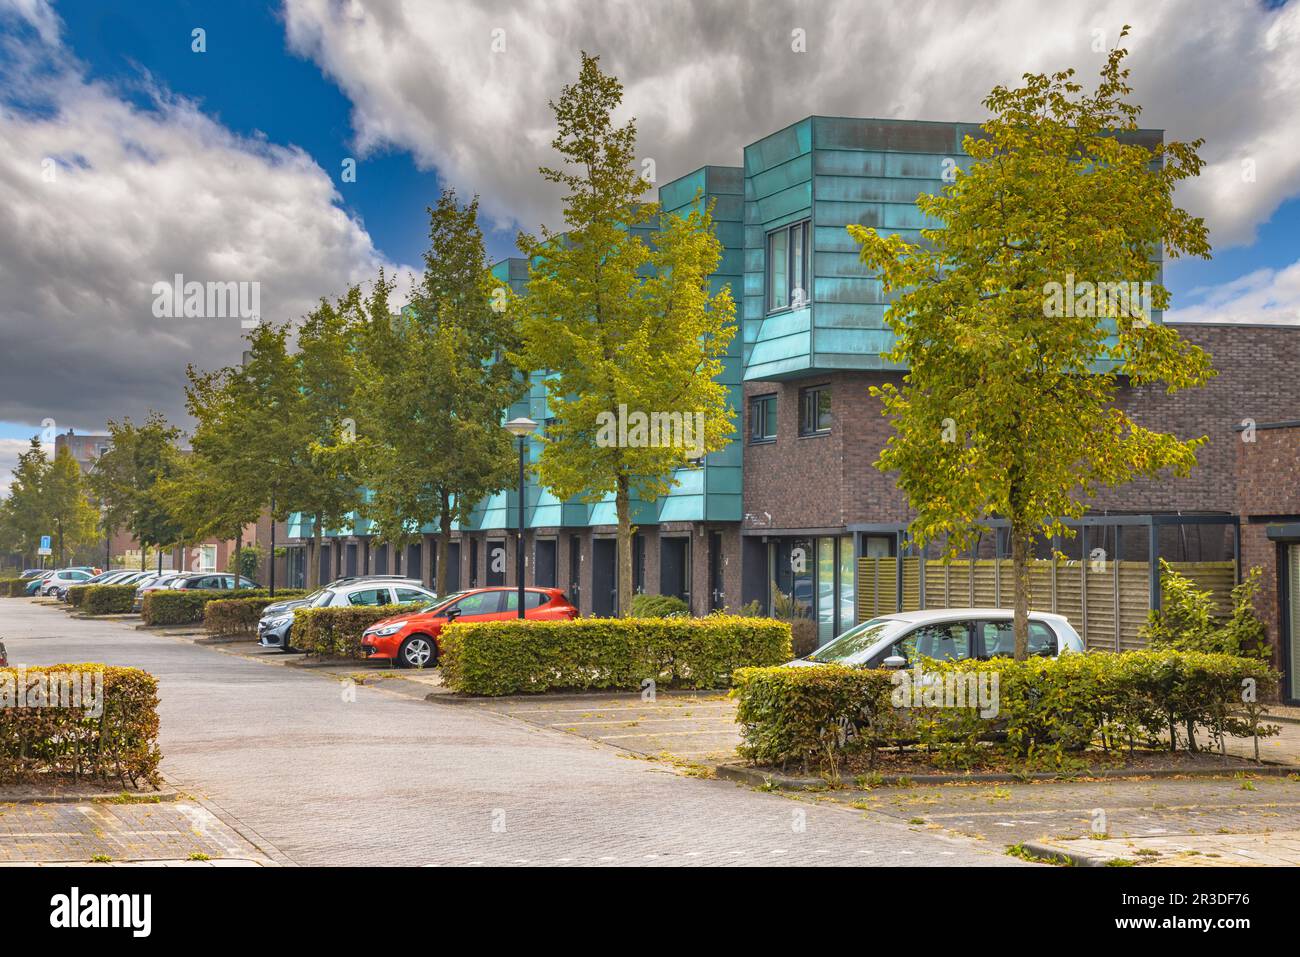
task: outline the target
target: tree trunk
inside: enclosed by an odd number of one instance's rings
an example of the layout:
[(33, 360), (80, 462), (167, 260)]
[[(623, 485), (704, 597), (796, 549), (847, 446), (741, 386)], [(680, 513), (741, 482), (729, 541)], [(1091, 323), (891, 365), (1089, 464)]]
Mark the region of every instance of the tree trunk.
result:
[(240, 580), (242, 573), (242, 525), (237, 533), (235, 541), (236, 543), (234, 569), (235, 580), (234, 587), (236, 589), (240, 588)]
[(633, 589), (632, 535), (633, 531), (630, 518), (630, 500), (629, 481), (625, 475), (621, 475), (617, 478), (616, 489), (616, 508), (618, 525), (617, 538), (617, 603), (616, 614), (624, 618), (630, 614)]
[(1014, 660), (1023, 662), (1028, 656), (1028, 617), (1030, 594), (1030, 583), (1029, 560), (1031, 535), (1021, 524), (1013, 518), (1011, 528), (1014, 594), (1013, 632), (1014, 636)]
[(436, 583), (434, 589), (435, 594), (441, 597), (447, 595), (448, 570), (451, 536), (451, 523), (452, 519), (449, 493), (442, 493), (440, 500), (439, 530), (436, 540), (437, 555), (436, 560)]
[(309, 558), (308, 580), (310, 589), (320, 588), (321, 578), (320, 555), (322, 543), (322, 516), (318, 513), (313, 519), (312, 541)]

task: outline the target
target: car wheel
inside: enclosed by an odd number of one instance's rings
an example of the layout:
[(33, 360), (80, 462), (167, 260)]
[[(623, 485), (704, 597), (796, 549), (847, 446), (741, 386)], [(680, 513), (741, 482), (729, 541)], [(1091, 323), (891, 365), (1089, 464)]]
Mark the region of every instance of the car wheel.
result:
[(293, 651), (291, 644), (290, 645), (291, 628), (286, 628), (285, 632), (281, 640), (280, 649), (281, 653), (289, 653)]
[(433, 640), (427, 636), (416, 634), (405, 639), (398, 650), (397, 659), (398, 666), (404, 668), (422, 668), (435, 666), (437, 659), (437, 648)]

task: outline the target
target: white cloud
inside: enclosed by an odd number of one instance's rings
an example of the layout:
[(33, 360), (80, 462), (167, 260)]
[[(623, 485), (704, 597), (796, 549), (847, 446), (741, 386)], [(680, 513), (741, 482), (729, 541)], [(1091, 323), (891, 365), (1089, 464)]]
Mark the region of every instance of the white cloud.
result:
[[(485, 213), (532, 228), (540, 221), (558, 224), (557, 190), (537, 177), (536, 166), (551, 161), (552, 120), (546, 102), (576, 77), (579, 50), (595, 53), (625, 83), (627, 113), (637, 117), (641, 153), (655, 158), (661, 182), (708, 163), (737, 165), (743, 145), (809, 114), (979, 121), (985, 114), (979, 101), (995, 83), (1015, 83), (1022, 73), (1075, 65), (1088, 83), (1105, 54), (1092, 50), (1097, 30), (1104, 47), (1115, 43), (1125, 21), (1135, 27), (1128, 41), (1136, 100), (1145, 106), (1143, 121), (1177, 139), (1205, 138), (1206, 169), (1179, 197), (1192, 212), (1206, 217), (1216, 246), (1248, 242), (1281, 201), (1300, 188), (1300, 6), (1271, 10), (1256, 0), (1057, 3), (1018, 0), (964, 6), (947, 0), (828, 0), (776, 3), (538, 0), (470, 5), (455, 0), (378, 4), (324, 0), (283, 0), (290, 47), (316, 61), (352, 100), (359, 149), (391, 145), (408, 150), (464, 192), (481, 192)], [(794, 29), (805, 30), (807, 53), (792, 52)], [(505, 52), (492, 53), (493, 29), (505, 30)], [(1243, 160), (1254, 161), (1254, 182), (1243, 179)]]
[(47, 417), (101, 428), (104, 420), (159, 409), (175, 421), (185, 422), (183, 386), (186, 364), (208, 369), (238, 360), (243, 344), (239, 318), (161, 319), (154, 317), (152, 285), (181, 273), (187, 280), (260, 283), (262, 315), (274, 322), (300, 318), (321, 296), (339, 293), (347, 283), (373, 277), (383, 260), (361, 223), (344, 212), (329, 175), (301, 150), (236, 135), (200, 111), (196, 105), (144, 80), (148, 106), (142, 109), (105, 84), (87, 79), (83, 67), (57, 42), (57, 23), (43, 3), (22, 0), (42, 39), (0, 39), (0, 78), (8, 103), (24, 103), (24, 110), (0, 104), (0, 317), (7, 334), (0, 366), (0, 421), (38, 423)]
[(1300, 324), (1300, 260), (1282, 269), (1260, 269), (1215, 287), (1192, 290), (1189, 296), (1194, 298), (1200, 295), (1201, 301), (1194, 305), (1169, 311), (1165, 316), (1167, 322), (1225, 322), (1281, 324)]

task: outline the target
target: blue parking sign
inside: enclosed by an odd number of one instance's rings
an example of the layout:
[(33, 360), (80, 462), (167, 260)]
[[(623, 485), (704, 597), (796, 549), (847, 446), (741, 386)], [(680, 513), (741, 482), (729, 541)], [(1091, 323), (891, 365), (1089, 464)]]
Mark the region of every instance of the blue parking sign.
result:
[(51, 536), (47, 535), (42, 535), (40, 541), (40, 546), (38, 550), (38, 555), (47, 555), (51, 554)]

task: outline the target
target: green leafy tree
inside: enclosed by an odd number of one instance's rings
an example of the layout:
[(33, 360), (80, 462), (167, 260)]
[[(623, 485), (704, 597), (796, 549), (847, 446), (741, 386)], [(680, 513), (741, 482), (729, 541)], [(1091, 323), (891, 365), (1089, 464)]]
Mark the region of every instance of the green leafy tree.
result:
[(98, 512), (89, 500), (87, 487), (80, 466), (67, 447), (59, 449), (41, 481), (41, 511), (51, 532), (58, 564), (64, 566), (68, 554), (77, 552), (97, 541)]
[(138, 426), (129, 418), (107, 423), (111, 441), (109, 447), (97, 460), (87, 478), (92, 493), (101, 506), (101, 527), (106, 534), (125, 527), (142, 545), (142, 563), (149, 545), (159, 550), (178, 542), (183, 532), (175, 515), (173, 491), (167, 483), (175, 479), (181, 469), (178, 445), (182, 433), (157, 412), (150, 412), (143, 424)]
[[(1140, 108), (1130, 102), (1123, 48), (1109, 54), (1095, 92), (1086, 93), (1071, 71), (1026, 76), (1020, 88), (996, 87), (984, 102), (992, 114), (981, 138), (967, 137), (963, 146), (974, 162), (938, 195), (918, 196), (918, 208), (945, 228), (926, 229), (919, 245), (860, 226), (848, 228), (893, 301), (885, 317), (897, 343), (886, 358), (908, 369), (902, 385), (873, 388), (895, 428), (876, 466), (895, 473), (916, 514), (910, 529), (917, 542), (940, 541), (949, 557), (971, 546), (990, 516), (1009, 522), (1014, 573), (1016, 658), (1027, 654), (1030, 559), (1034, 535), (1073, 535), (1060, 519), (1080, 516), (1096, 490), (1160, 472), (1186, 476), (1205, 437), (1186, 440), (1142, 427), (1113, 402), (1121, 376), (1137, 386), (1160, 382), (1170, 391), (1202, 384), (1214, 374), (1206, 354), (1148, 316), (1169, 303), (1154, 256), (1163, 242), (1167, 256), (1209, 256), (1205, 225), (1173, 204), (1174, 185), (1200, 172), (1199, 141), (1145, 146), (1134, 135)], [(1149, 291), (1149, 304), (1136, 297), (1088, 296), (1088, 289), (1130, 281)]]
[[(727, 286), (712, 294), (709, 279), (720, 261), (721, 247), (713, 231), (710, 211), (696, 206), (686, 217), (661, 215), (657, 204), (639, 202), (645, 185), (635, 169), (635, 123), (616, 126), (611, 117), (623, 98), (620, 81), (600, 71), (597, 58), (583, 54), (580, 77), (551, 104), (560, 130), (553, 143), (564, 162), (561, 169), (542, 168), (542, 177), (565, 188), (563, 235), (543, 229), (539, 238), (521, 234), (518, 247), (530, 261), (528, 293), (516, 301), (525, 341), (521, 367), (545, 371), (550, 408), (556, 419), (548, 425), (537, 469), (542, 482), (561, 497), (597, 501), (613, 493), (618, 523), (618, 607), (623, 615), (630, 611), (632, 591), (632, 497), (653, 501), (674, 487), (673, 471), (725, 446), (734, 430), (725, 387), (715, 380), (734, 330), (734, 304)], [(653, 248), (637, 234), (658, 222)], [(666, 439), (662, 429), (642, 428), (646, 422), (673, 423)]]
[(43, 480), (51, 465), (38, 437), (32, 437), (27, 451), (20, 454), (12, 475), (9, 494), (4, 504), (4, 511), (7, 518), (9, 540), (14, 548), (22, 552), (25, 564), (35, 561), (41, 536), (51, 533), (46, 523), (47, 518), (42, 499)]
[(417, 537), (423, 525), (438, 524), (436, 592), (446, 594), (452, 521), (465, 521), (479, 500), (510, 485), (512, 474), (512, 441), (501, 425), (501, 412), (520, 396), (524, 383), (506, 356), (519, 342), (511, 317), (497, 304), (477, 217), (478, 199), (461, 206), (453, 190), (445, 190), (430, 213), (430, 246), (424, 257), (425, 270), (408, 307), (396, 316), (388, 312), (386, 286), (377, 284), (369, 301), (358, 350), (357, 437), (353, 450), (371, 496), (365, 509), (382, 539), (399, 545)]

